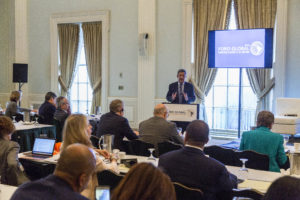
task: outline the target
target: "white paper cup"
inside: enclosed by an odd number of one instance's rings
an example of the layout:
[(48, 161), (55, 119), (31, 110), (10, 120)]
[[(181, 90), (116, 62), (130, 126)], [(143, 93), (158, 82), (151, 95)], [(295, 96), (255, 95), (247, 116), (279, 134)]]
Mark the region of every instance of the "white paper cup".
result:
[(119, 158), (121, 159), (125, 159), (126, 153), (127, 152), (121, 152), (123, 151), (119, 152)]

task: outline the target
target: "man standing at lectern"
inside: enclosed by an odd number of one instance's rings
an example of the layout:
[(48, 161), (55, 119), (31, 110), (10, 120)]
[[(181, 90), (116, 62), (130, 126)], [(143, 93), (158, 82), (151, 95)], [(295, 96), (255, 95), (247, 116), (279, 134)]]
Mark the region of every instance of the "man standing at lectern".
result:
[(172, 103), (185, 104), (189, 104), (195, 101), (195, 97), (193, 85), (187, 82), (185, 82), (186, 75), (186, 71), (183, 69), (179, 69), (177, 73), (178, 82), (175, 82), (169, 85), (169, 89), (166, 98), (167, 100)]

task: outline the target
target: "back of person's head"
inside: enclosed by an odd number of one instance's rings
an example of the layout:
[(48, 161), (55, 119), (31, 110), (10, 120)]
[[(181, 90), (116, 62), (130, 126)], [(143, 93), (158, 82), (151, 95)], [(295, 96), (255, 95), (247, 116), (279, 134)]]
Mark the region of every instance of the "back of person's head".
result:
[(56, 102), (57, 108), (61, 108), (61, 107), (65, 102), (64, 101), (65, 97), (64, 96), (60, 96), (56, 98)]
[(177, 73), (177, 75), (182, 72), (184, 72), (186, 75), (186, 70), (184, 69), (179, 69)]
[(270, 127), (274, 122), (274, 116), (272, 112), (266, 111), (263, 111), (259, 112), (259, 113), (257, 117), (257, 127), (263, 126), (266, 127)]
[(300, 179), (294, 177), (288, 176), (284, 176), (274, 181), (269, 188), (263, 199), (264, 200), (299, 200), (300, 198)]
[(80, 192), (85, 189), (90, 178), (92, 174), (95, 170), (96, 164), (96, 160), (95, 155), (92, 149), (84, 145), (80, 144), (71, 144), (60, 153), (60, 157), (56, 165), (56, 168), (54, 174), (64, 179), (68, 182), (72, 184), (73, 188), (78, 192)]
[(53, 92), (47, 92), (45, 96), (45, 101), (49, 101), (51, 98), (55, 99), (57, 97), (55, 93)]
[(114, 190), (112, 196), (111, 200), (139, 200), (143, 199), (164, 200), (171, 200), (176, 199), (175, 191), (173, 185), (170, 180), (170, 178), (159, 169), (148, 163), (140, 163), (133, 166)]
[(20, 92), (18, 91), (12, 91), (10, 97), (10, 101), (12, 101), (16, 102), (20, 100)]
[(113, 100), (110, 104), (110, 111), (115, 113), (120, 112), (123, 106), (123, 102), (119, 99), (117, 99)]
[(85, 115), (81, 114), (71, 114), (66, 120), (63, 129), (63, 141), (62, 150), (63, 150), (73, 143), (78, 143), (86, 145), (92, 148), (92, 144), (90, 140), (90, 136), (89, 136), (87, 131), (88, 125), (87, 117)]
[(0, 138), (4, 139), (7, 135), (9, 135), (13, 133), (15, 129), (15, 127), (12, 121), (9, 117), (4, 116), (0, 116)]
[(154, 116), (163, 116), (168, 113), (168, 111), (165, 105), (163, 104), (157, 104), (154, 109), (154, 113), (153, 111)]
[(194, 120), (188, 125), (186, 129), (185, 144), (193, 145), (202, 147), (203, 146), (208, 142), (209, 138), (209, 128), (207, 124), (204, 121), (200, 120)]

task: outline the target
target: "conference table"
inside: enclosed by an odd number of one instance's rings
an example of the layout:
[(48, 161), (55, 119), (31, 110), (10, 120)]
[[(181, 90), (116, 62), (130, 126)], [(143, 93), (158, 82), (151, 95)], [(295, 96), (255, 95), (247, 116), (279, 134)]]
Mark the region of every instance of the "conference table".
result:
[(56, 138), (56, 129), (54, 125), (39, 124), (32, 122), (17, 122), (19, 123), (14, 123), (16, 129), (14, 133), (12, 135), (12, 141), (17, 141), (20, 146), (20, 152), (30, 151), (32, 150), (34, 141), (36, 137), (55, 138)]
[[(244, 180), (244, 181), (238, 184), (238, 188), (241, 189), (254, 189), (263, 193), (265, 193), (273, 181), (285, 175), (286, 174), (280, 173), (252, 169), (248, 169), (248, 171), (244, 171), (240, 170), (242, 168), (240, 167), (230, 166), (226, 166), (227, 170), (238, 177), (238, 179)], [(19, 153), (19, 158), (24, 159), (28, 159), (34, 162), (46, 164), (56, 164), (58, 159), (59, 159), (59, 154), (53, 156), (49, 158), (43, 159), (29, 158), (25, 155), (23, 153)], [(155, 166), (158, 166), (158, 157), (154, 160), (148, 157), (132, 155), (124, 155), (126, 156), (122, 159), (137, 159), (137, 163), (144, 162), (151, 163)], [(125, 165), (121, 164), (119, 164), (119, 171), (121, 174), (125, 174), (130, 170)]]
[(17, 188), (18, 187), (6, 185), (2, 184), (0, 184), (0, 200), (9, 200)]

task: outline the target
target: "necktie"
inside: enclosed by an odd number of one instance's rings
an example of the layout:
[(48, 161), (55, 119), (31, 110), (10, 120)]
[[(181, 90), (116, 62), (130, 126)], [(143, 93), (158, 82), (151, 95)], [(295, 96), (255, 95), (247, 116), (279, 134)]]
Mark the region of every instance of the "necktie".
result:
[(182, 83), (180, 83), (179, 86), (179, 103), (181, 104), (183, 101), (183, 94), (182, 87)]

